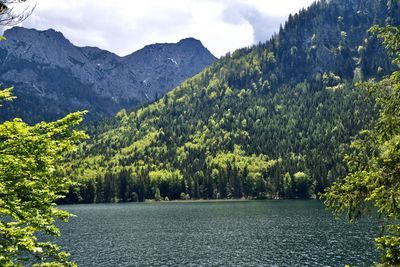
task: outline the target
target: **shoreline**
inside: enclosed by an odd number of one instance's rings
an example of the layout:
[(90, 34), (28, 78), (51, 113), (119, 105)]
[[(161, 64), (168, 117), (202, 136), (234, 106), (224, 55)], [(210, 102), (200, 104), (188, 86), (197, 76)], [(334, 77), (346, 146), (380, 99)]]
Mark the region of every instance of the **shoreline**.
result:
[(179, 199), (173, 200), (165, 200), (157, 201), (153, 199), (147, 199), (142, 203), (201, 203), (220, 202), (239, 202), (254, 201), (257, 199), (197, 199), (183, 200)]
[(192, 200), (194, 199), (186, 200), (180, 200), (182, 199), (174, 200), (170, 200), (164, 201), (166, 200), (157, 201), (153, 199), (146, 199), (145, 201), (141, 202), (113, 202), (91, 203), (69, 203), (57, 204), (57, 206), (74, 205), (85, 205), (112, 204), (133, 204), (131, 203), (140, 204), (152, 204), (179, 203), (179, 204), (184, 203), (219, 203), (240, 202), (244, 202), (271, 201), (283, 201), (287, 200), (302, 201), (316, 201), (314, 200), (321, 201), (318, 199), (311, 198), (307, 199), (200, 199)]

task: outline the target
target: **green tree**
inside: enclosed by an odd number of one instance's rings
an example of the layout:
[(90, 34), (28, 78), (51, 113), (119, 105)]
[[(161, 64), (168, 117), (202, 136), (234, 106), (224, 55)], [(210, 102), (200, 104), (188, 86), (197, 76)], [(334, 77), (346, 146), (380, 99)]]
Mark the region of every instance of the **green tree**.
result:
[(310, 198), (312, 194), (313, 191), (314, 193), (314, 186), (312, 181), (308, 174), (307, 174), (303, 172), (297, 172), (293, 175), (293, 179), (295, 186), (295, 191), (296, 197), (303, 198)]
[(115, 175), (110, 171), (108, 171), (105, 175), (104, 195), (104, 197), (105, 201), (110, 203), (113, 202), (117, 202), (117, 186), (116, 175)]
[[(40, 241), (38, 233), (54, 236), (59, 236), (60, 232), (54, 223), (57, 218), (65, 221), (72, 215), (56, 207), (55, 202), (66, 194), (73, 183), (70, 179), (57, 172), (57, 167), (64, 156), (74, 150), (76, 143), (83, 138), (87, 137), (85, 133), (73, 129), (81, 122), (85, 112), (76, 112), (69, 115), (55, 122), (48, 123), (44, 122), (31, 126), (18, 119), (0, 124), (0, 266), (22, 266), (26, 264), (37, 266), (76, 266), (67, 260), (68, 253), (61, 251), (60, 247), (54, 243)], [(6, 0), (0, 2), (0, 25), (11, 25), (21, 22), (34, 10), (28, 7), (24, 9), (22, 13), (15, 12), (13, 7), (26, 1), (23, 0)], [(0, 91), (0, 102), (12, 100), (12, 87)]]
[[(400, 158), (400, 71), (395, 71), (387, 78), (375, 83), (370, 82), (365, 84), (377, 97), (377, 102), (380, 107), (380, 112), (378, 120), (373, 130), (362, 131), (359, 138), (352, 143), (353, 153), (346, 157), (350, 173), (340, 182), (334, 183), (323, 196), (326, 204), (338, 216), (345, 211), (351, 223), (370, 210), (373, 205), (382, 219), (382, 232), (375, 240), (378, 248), (381, 252), (380, 266), (396, 266), (400, 265)], [(375, 26), (369, 30), (383, 39), (384, 45), (392, 52), (395, 58), (393, 62), (397, 65), (400, 63), (400, 27), (387, 26), (382, 28)]]
[(118, 176), (119, 182), (119, 188), (118, 192), (119, 194), (119, 200), (121, 200), (123, 202), (127, 202), (129, 198), (129, 188), (128, 188), (130, 180), (131, 180), (131, 176), (129, 171), (125, 169), (122, 169), (122, 171), (120, 171)]
[(104, 182), (104, 178), (98, 175), (96, 178), (96, 198), (95, 202), (100, 203), (105, 202), (104, 195), (105, 195), (104, 188), (105, 190)]
[(155, 191), (154, 195), (154, 199), (157, 201), (161, 201), (162, 199), (160, 192), (160, 190), (157, 186), (154, 191)]
[[(54, 223), (56, 219), (66, 220), (71, 214), (57, 208), (54, 203), (68, 192), (68, 188), (72, 185), (72, 181), (64, 176), (56, 175), (57, 166), (66, 154), (73, 150), (77, 141), (86, 137), (85, 133), (72, 129), (81, 122), (84, 111), (67, 115), (64, 119), (49, 123), (44, 122), (31, 126), (18, 119), (0, 124), (0, 256), (0, 266), (21, 266), (28, 261), (41, 266), (65, 266), (75, 265), (67, 260), (68, 253), (62, 252), (59, 246), (49, 242), (41, 242), (37, 236), (39, 232), (58, 237), (60, 233)], [(3, 101), (11, 98), (10, 88), (0, 92)]]

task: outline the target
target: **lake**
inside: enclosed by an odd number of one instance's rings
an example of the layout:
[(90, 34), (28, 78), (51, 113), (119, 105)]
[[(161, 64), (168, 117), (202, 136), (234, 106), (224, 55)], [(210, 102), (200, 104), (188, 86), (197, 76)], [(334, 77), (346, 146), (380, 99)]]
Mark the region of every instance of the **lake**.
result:
[(69, 223), (61, 224), (62, 237), (56, 241), (73, 254), (71, 258), (81, 266), (238, 266), (342, 266), (346, 264), (361, 266), (369, 266), (376, 258), (373, 242), (373, 237), (379, 230), (375, 223), (370, 220), (365, 220), (350, 226), (343, 221), (336, 221), (329, 212), (325, 211), (321, 202), (312, 200), (274, 200), (266, 201), (213, 202), (102, 204), (76, 205), (60, 206), (76, 215)]

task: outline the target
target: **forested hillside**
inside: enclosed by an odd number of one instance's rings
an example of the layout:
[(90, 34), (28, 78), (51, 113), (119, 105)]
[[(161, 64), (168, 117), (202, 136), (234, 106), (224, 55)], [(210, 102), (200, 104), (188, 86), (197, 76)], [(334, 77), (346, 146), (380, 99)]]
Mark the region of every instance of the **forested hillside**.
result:
[(372, 78), (379, 79), (395, 69), (377, 38), (366, 31), (373, 25), (400, 25), (400, 6), (398, 1), (375, 0), (333, 0), (318, 2), (288, 18), (287, 22), (271, 40), (253, 47), (241, 49), (227, 55), (194, 77), (188, 80), (156, 102), (130, 113), (123, 110), (117, 115), (112, 126), (107, 128), (80, 147), (77, 153), (65, 165), (64, 172), (80, 182), (80, 186), (72, 188), (65, 202), (90, 202), (141, 201), (147, 198), (236, 198), (245, 197), (268, 198), (310, 198), (322, 191), (335, 180), (345, 176), (347, 171), (342, 159), (343, 153), (347, 151), (351, 138), (361, 130), (371, 127), (376, 119), (377, 111), (373, 97), (363, 89), (355, 86), (356, 82)]

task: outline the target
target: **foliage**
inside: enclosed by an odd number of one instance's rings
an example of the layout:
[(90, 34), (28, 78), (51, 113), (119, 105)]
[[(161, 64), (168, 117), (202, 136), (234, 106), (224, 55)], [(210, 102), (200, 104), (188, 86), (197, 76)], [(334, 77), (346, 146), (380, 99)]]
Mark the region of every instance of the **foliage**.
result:
[[(395, 71), (388, 77), (379, 82), (371, 82), (362, 84), (376, 95), (379, 106), (379, 117), (373, 129), (362, 131), (357, 139), (352, 142), (353, 153), (349, 154), (346, 158), (350, 172), (343, 180), (332, 185), (324, 195), (326, 204), (337, 216), (346, 211), (348, 219), (352, 222), (374, 207), (382, 219), (382, 234), (376, 238), (377, 248), (382, 251), (380, 262), (381, 266), (396, 266), (400, 264), (400, 208), (399, 204), (400, 198), (400, 187), (399, 183), (400, 171), (400, 71)], [(400, 27), (389, 26), (385, 27), (375, 27), (371, 28), (371, 32), (375, 33), (382, 39), (384, 44), (395, 56), (394, 63), (400, 64)]]
[[(354, 88), (353, 82), (390, 73), (393, 67), (377, 39), (366, 31), (374, 23), (384, 24), (387, 20), (399, 24), (398, 3), (370, 0), (362, 1), (356, 6), (349, 0), (335, 0), (316, 3), (289, 18), (280, 32), (267, 42), (253, 47), (241, 49), (225, 56), (154, 103), (131, 112), (120, 112), (113, 121), (111, 126), (99, 125), (96, 138), (80, 147), (76, 154), (65, 165), (65, 174), (80, 182), (81, 186), (72, 188), (67, 202), (132, 201), (155, 197), (158, 188), (162, 197), (177, 199), (187, 196), (194, 198), (228, 198), (232, 197), (271, 198), (305, 198), (314, 197), (338, 177), (345, 177), (347, 170), (341, 158), (349, 149), (350, 138), (362, 129), (372, 127), (377, 115), (374, 98), (367, 90)], [(153, 186), (149, 175), (160, 171), (173, 173), (178, 171), (183, 178), (179, 182), (166, 180), (163, 187)]]
[[(10, 101), (16, 98), (12, 94), (12, 92), (13, 88), (11, 87), (9, 88), (7, 88), (0, 91), (0, 102), (3, 101)], [(1, 103), (0, 105), (1, 107)]]
[[(66, 220), (71, 215), (67, 212), (59, 209), (55, 206), (56, 200), (63, 197), (73, 183), (68, 177), (55, 175), (61, 159), (67, 154), (73, 151), (78, 140), (86, 137), (85, 133), (73, 129), (80, 123), (85, 112), (77, 112), (68, 115), (64, 118), (54, 122), (48, 123), (43, 122), (32, 126), (17, 118), (0, 124), (0, 266), (22, 266), (29, 264), (35, 266), (76, 266), (67, 260), (68, 253), (62, 251), (59, 246), (51, 242), (44, 241), (44, 235), (56, 236), (60, 234), (55, 224), (56, 219)], [(25, 9), (19, 13), (14, 12), (14, 6), (25, 2), (25, 0), (9, 0), (0, 2), (0, 25), (12, 25), (20, 22), (30, 15), (33, 9)], [(0, 91), (0, 102), (13, 100), (12, 87)]]
[[(50, 262), (53, 266), (74, 265), (66, 260), (68, 254), (61, 251), (60, 247), (50, 242), (41, 242), (38, 233), (42, 233), (57, 237), (60, 233), (54, 223), (56, 219), (66, 220), (70, 214), (54, 206), (54, 202), (65, 194), (72, 182), (68, 177), (55, 176), (57, 164), (66, 154), (72, 151), (76, 142), (85, 136), (82, 131), (72, 130), (82, 119), (83, 111), (69, 115), (58, 121), (50, 123), (42, 123), (32, 126), (27, 125), (18, 118), (0, 125), (0, 229), (1, 236), (0, 243), (0, 266), (21, 266), (28, 262), (34, 262), (41, 266), (49, 266)], [(9, 91), (0, 91), (1, 95), (9, 97)]]
[[(373, 23), (384, 24), (389, 20), (394, 24), (400, 24), (399, 3), (376, 0), (361, 1), (355, 0), (334, 0), (318, 2), (290, 17), (278, 34), (272, 37), (270, 41), (248, 48), (244, 48), (228, 54), (154, 103), (130, 112), (119, 112), (109, 128), (102, 123), (94, 139), (81, 146), (65, 165), (65, 174), (80, 182), (80, 187), (72, 187), (67, 202), (131, 201), (154, 197), (159, 190), (160, 197), (171, 199), (190, 198), (229, 198), (233, 197), (266, 198), (305, 198), (314, 197), (338, 177), (343, 177), (348, 173), (341, 156), (349, 150), (350, 137), (355, 135), (362, 129), (372, 127), (377, 115), (374, 99), (366, 90), (354, 88), (353, 82), (374, 77), (378, 78), (393, 71), (390, 60), (376, 37), (366, 32)], [(155, 187), (149, 176), (159, 172), (178, 173), (183, 177), (180, 182), (166, 180), (163, 187)]]

